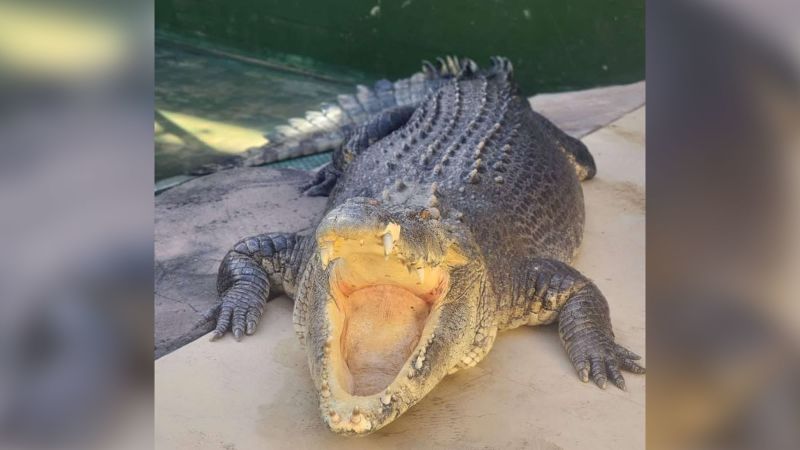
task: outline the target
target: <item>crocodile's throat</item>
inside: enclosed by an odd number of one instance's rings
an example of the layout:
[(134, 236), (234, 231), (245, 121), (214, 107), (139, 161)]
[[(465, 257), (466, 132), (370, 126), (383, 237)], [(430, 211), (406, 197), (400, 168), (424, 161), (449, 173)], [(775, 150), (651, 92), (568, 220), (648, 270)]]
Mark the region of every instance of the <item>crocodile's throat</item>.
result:
[(409, 291), (401, 287), (387, 284), (365, 287), (354, 292), (344, 301), (346, 309), (340, 343), (345, 364), (349, 374), (345, 373), (345, 385), (351, 394), (361, 396), (375, 394), (385, 389), (396, 377), (417, 344), (430, 311), (430, 305)]
[(399, 378), (403, 369), (419, 344), (420, 338), (433, 317), (431, 313), (446, 293), (449, 277), (446, 270), (426, 264), (424, 260), (408, 261), (398, 252), (386, 252), (381, 240), (362, 244), (363, 239), (338, 240), (330, 250), (330, 290), (332, 301), (329, 310), (331, 322), (331, 347), (336, 347), (329, 354), (329, 377), (349, 396), (370, 396), (382, 393)]

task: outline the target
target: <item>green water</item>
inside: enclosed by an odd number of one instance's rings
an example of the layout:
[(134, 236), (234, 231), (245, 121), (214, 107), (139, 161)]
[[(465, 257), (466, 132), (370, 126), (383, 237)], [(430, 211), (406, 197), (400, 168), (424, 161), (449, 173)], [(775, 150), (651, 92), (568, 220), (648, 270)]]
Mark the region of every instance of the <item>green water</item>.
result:
[[(525, 95), (633, 82), (644, 78), (644, 2), (632, 0), (358, 0), (339, 1), (325, 0), (156, 0), (156, 181), (179, 175), (265, 142), (261, 134), (343, 93), (350, 93), (357, 82), (368, 84), (379, 78), (395, 79), (408, 76), (419, 68), (420, 60), (447, 54), (469, 56), (486, 65), (489, 55), (508, 55), (515, 67), (515, 76)], [(284, 166), (308, 168), (324, 163), (326, 155), (280, 163)]]
[(156, 25), (158, 29), (256, 54), (279, 52), (355, 69), (374, 76), (396, 78), (406, 76), (417, 68), (421, 59), (451, 54), (471, 57), (484, 64), (490, 55), (505, 55), (513, 61), (520, 86), (526, 95), (640, 81), (644, 76), (644, 0), (359, 0), (156, 0)]
[[(306, 73), (297, 72), (297, 62), (290, 68), (280, 58), (248, 62), (217, 54), (161, 35), (156, 42), (155, 136), (156, 181), (187, 173), (202, 165), (214, 162), (250, 147), (264, 143), (263, 133), (293, 117), (302, 116), (306, 110), (316, 109), (322, 101), (334, 101), (337, 94), (352, 91), (354, 83), (371, 81), (367, 77), (326, 67), (323, 79), (314, 72), (319, 67), (306, 67)], [(329, 156), (321, 155), (277, 164), (284, 167), (311, 168), (324, 163)]]

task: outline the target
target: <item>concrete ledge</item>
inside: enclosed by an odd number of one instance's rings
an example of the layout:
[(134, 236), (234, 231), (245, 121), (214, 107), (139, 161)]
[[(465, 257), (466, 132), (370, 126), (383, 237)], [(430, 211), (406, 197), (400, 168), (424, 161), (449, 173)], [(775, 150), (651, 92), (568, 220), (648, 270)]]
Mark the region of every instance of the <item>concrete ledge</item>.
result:
[(539, 94), (528, 99), (533, 109), (544, 115), (560, 128), (572, 136), (580, 138), (618, 119), (624, 115), (641, 107), (645, 104), (645, 81), (627, 85), (611, 86), (571, 92)]

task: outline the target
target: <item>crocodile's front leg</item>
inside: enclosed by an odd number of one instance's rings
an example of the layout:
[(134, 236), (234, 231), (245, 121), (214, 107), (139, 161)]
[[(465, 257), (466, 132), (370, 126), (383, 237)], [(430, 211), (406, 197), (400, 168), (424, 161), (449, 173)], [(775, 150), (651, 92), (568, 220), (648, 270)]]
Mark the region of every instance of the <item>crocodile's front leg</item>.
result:
[(216, 327), (211, 336), (212, 340), (221, 337), (229, 328), (238, 341), (244, 333), (253, 334), (261, 317), (270, 293), (283, 292), (291, 296), (295, 291), (295, 285), (300, 275), (308, 240), (305, 236), (292, 233), (268, 233), (242, 239), (224, 257), (218, 272), (217, 287), (221, 302), (208, 314), (216, 316)]
[(509, 294), (503, 295), (499, 308), (501, 330), (524, 325), (550, 324), (558, 320), (559, 335), (571, 361), (582, 381), (586, 382), (591, 378), (600, 388), (606, 388), (608, 378), (621, 389), (625, 389), (625, 383), (620, 369), (642, 375), (646, 370), (633, 361), (641, 358), (615, 342), (610, 319), (609, 308), (606, 300), (595, 284), (576, 270), (563, 262), (549, 259), (535, 259), (528, 264), (527, 269), (500, 281), (501, 285)]

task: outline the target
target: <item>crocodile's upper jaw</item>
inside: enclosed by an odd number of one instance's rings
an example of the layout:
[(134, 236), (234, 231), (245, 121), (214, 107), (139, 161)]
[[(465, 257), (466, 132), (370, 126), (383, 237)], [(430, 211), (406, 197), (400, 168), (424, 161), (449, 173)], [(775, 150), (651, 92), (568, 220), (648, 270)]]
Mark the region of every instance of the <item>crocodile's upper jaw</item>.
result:
[(422, 363), (415, 360), (433, 335), (439, 316), (437, 308), (449, 289), (448, 265), (442, 261), (435, 266), (416, 255), (412, 260), (399, 241), (400, 228), (391, 224), (377, 234), (370, 232), (345, 236), (330, 233), (320, 237), (319, 248), (320, 260), (327, 270), (330, 298), (327, 305), (328, 339), (325, 345), (323, 378), (319, 387), (324, 419), (333, 431), (346, 434), (359, 434), (373, 431), (403, 412), (412, 401), (408, 396), (410, 379)]

